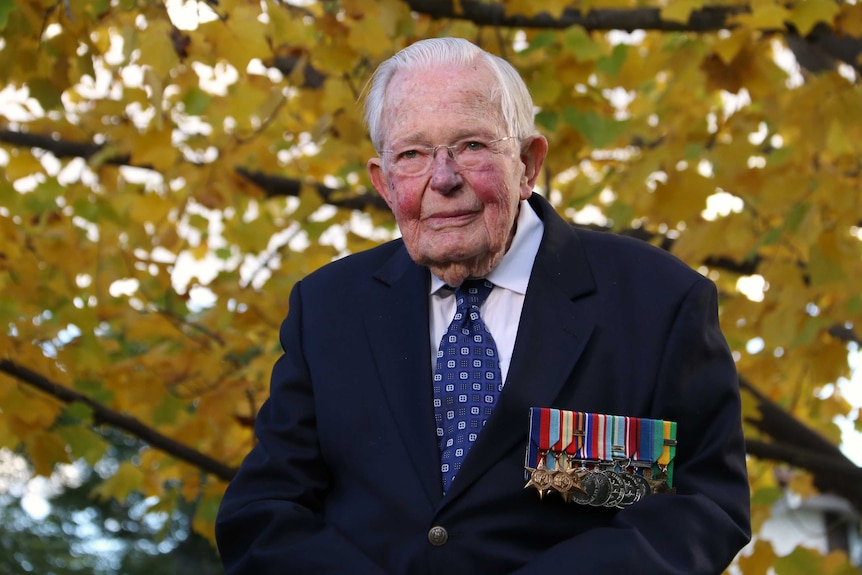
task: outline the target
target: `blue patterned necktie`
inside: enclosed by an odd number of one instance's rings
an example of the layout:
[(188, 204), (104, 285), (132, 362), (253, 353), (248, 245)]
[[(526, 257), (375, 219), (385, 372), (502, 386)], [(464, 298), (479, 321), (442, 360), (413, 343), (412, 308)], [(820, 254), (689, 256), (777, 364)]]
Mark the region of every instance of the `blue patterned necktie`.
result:
[(441, 469), (444, 493), (448, 490), (469, 449), (475, 441), (483, 425), (493, 409), (502, 387), (502, 379), (496, 345), (479, 314), (480, 308), (495, 285), (485, 280), (467, 280), (456, 291), (456, 311), (453, 319), (439, 346), (433, 383), (436, 427), (441, 451)]

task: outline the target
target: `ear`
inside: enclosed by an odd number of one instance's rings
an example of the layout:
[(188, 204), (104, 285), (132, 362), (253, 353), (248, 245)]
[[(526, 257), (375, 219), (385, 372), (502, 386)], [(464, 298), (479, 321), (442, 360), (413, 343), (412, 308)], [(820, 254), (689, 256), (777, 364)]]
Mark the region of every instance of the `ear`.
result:
[(524, 173), (521, 178), (521, 199), (528, 199), (532, 193), (548, 150), (548, 143), (546, 138), (540, 134), (529, 138), (522, 147), (520, 158), (524, 168)]
[(388, 178), (383, 168), (381, 158), (370, 158), (367, 163), (367, 169), (371, 182), (378, 193), (384, 200), (391, 209), (393, 197)]

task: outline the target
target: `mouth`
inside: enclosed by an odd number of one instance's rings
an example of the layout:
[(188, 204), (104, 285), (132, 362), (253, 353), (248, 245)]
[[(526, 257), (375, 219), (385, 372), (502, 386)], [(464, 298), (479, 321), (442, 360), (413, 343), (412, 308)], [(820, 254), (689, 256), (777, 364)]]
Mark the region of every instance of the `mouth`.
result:
[(433, 229), (440, 229), (450, 227), (460, 227), (471, 223), (479, 214), (479, 210), (458, 210), (456, 211), (450, 211), (438, 212), (422, 218), (423, 223), (427, 226)]

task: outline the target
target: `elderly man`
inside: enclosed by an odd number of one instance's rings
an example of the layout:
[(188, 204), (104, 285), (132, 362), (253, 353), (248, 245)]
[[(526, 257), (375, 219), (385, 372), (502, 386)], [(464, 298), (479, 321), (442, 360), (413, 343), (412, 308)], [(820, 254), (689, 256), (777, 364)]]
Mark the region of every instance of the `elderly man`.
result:
[(573, 229), (533, 189), (548, 148), (547, 140), (534, 129), (532, 99), (511, 65), (462, 39), (442, 38), (416, 42), (382, 64), (376, 72), (365, 101), (369, 131), (380, 157), (368, 160), (369, 177), (396, 217), (403, 238), (324, 266), (294, 286), (281, 334), (284, 353), (273, 369), (270, 396), (256, 420), (257, 443), (226, 492), (217, 523), (218, 543), (228, 574), (436, 574), (573, 573), (719, 574), (749, 538), (749, 497), (735, 368), (718, 325), (715, 285), (666, 253), (636, 240)]

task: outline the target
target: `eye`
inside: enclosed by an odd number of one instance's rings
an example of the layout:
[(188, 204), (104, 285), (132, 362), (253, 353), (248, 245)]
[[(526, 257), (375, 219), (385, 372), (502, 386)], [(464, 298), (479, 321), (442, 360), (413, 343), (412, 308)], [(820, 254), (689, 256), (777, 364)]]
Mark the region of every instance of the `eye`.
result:
[(477, 141), (468, 141), (463, 144), (463, 150), (471, 152), (477, 152), (482, 150), (487, 146), (483, 142)]
[(412, 149), (408, 149), (400, 152), (395, 157), (399, 160), (410, 160), (418, 158), (422, 154), (418, 150)]

